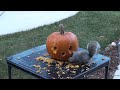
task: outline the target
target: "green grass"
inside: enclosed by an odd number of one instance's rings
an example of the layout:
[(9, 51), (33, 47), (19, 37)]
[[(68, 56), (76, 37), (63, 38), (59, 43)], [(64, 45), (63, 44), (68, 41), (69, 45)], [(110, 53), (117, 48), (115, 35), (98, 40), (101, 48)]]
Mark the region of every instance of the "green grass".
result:
[[(17, 33), (0, 36), (0, 77), (1, 79), (5, 79), (8, 78), (7, 67), (6, 61), (5, 58), (9, 56), (23, 51), (39, 45), (45, 44), (47, 36), (53, 32), (58, 31), (58, 25), (61, 23), (63, 23), (65, 27), (65, 31), (69, 31), (75, 33), (79, 40), (80, 47), (85, 48), (86, 48), (87, 43), (88, 43), (93, 40), (96, 40), (100, 42), (102, 49), (104, 49), (105, 48), (107, 44), (111, 43), (112, 41), (117, 39), (120, 38), (120, 12), (114, 11), (82, 11), (80, 12), (74, 16), (71, 17), (55, 23), (50, 25), (47, 25), (29, 30), (28, 31), (20, 32)], [(13, 72), (12, 75), (14, 79), (17, 78), (22, 79), (33, 78), (35, 78), (19, 70), (13, 68)]]

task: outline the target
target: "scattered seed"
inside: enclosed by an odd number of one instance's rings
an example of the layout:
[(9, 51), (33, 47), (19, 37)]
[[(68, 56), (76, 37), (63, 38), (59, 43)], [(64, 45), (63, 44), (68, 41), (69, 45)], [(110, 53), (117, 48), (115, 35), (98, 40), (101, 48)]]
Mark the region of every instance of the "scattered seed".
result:
[(67, 77), (67, 79), (71, 79), (71, 77)]
[(50, 72), (50, 70), (45, 70), (48, 72)]
[(20, 57), (18, 57), (18, 60), (20, 60)]
[(58, 74), (58, 78), (59, 77), (62, 75)]
[(50, 74), (49, 72), (48, 74)]
[(33, 67), (36, 67), (36, 65), (33, 65)]
[(58, 74), (59, 74), (59, 71), (55, 72)]
[(55, 60), (53, 59), (46, 58), (41, 56), (40, 56), (36, 58), (35, 59), (39, 61), (40, 61), (40, 60), (44, 62), (48, 62), (46, 63), (50, 64)]
[(40, 71), (41, 70), (37, 70), (36, 73), (39, 73)]
[(84, 66), (85, 65), (80, 66), (83, 68)]
[(79, 68), (79, 65), (76, 65), (75, 68)]
[(52, 65), (48, 64), (47, 66), (50, 67)]
[(69, 67), (69, 65), (65, 66), (66, 69), (70, 68)]
[(56, 79), (54, 77), (51, 78)]
[(40, 65), (36, 65), (36, 68), (40, 68)]
[(33, 67), (41, 69), (41, 66), (39, 65), (33, 65)]
[(89, 70), (89, 68), (86, 68), (86, 70)]
[(71, 73), (76, 74), (76, 71), (70, 71)]
[(45, 67), (41, 69), (43, 69), (44, 70), (48, 68)]
[(57, 61), (57, 63), (61, 66), (65, 63), (61, 61)]
[(71, 70), (69, 69), (65, 70), (67, 71)]
[(50, 54), (47, 53), (42, 56), (48, 56)]
[(65, 74), (65, 72), (62, 72), (62, 74)]
[(105, 60), (103, 57), (102, 60)]
[(85, 70), (83, 69), (80, 71), (83, 72)]

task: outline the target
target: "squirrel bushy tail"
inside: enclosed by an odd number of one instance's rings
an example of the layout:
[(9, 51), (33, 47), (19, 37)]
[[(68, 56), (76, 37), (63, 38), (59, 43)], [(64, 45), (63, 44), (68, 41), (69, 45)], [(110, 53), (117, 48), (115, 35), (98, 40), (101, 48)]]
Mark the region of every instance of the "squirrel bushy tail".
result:
[(95, 54), (99, 53), (101, 47), (99, 43), (100, 42), (94, 41), (92, 41), (87, 44), (87, 49), (89, 53), (90, 58), (92, 58)]
[(91, 65), (93, 63), (95, 63), (93, 59), (94, 55), (98, 54), (100, 50), (101, 46), (100, 46), (99, 42), (95, 41), (91, 41), (89, 44), (88, 42), (87, 49), (88, 50), (90, 59), (88, 64)]

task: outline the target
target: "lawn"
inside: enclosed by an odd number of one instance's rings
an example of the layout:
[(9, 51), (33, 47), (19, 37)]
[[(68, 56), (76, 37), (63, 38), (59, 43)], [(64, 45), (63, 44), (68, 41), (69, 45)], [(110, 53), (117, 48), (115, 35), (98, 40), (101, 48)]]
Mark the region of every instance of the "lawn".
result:
[[(7, 79), (8, 77), (6, 60), (4, 59), (9, 56), (23, 51), (39, 45), (45, 44), (47, 36), (53, 32), (58, 31), (58, 26), (61, 22), (64, 25), (65, 29), (65, 31), (69, 31), (75, 33), (78, 38), (80, 47), (85, 48), (86, 48), (87, 43), (88, 43), (93, 40), (98, 40), (102, 48), (103, 51), (104, 49), (108, 44), (117, 39), (120, 38), (120, 12), (118, 11), (81, 11), (74, 16), (70, 17), (59, 22), (53, 23), (55, 24), (46, 25), (26, 31), (14, 33), (15, 34), (11, 34), (0, 36), (0, 79)], [(15, 69), (13, 69), (13, 71), (12, 75), (14, 79), (19, 78), (17, 79), (22, 79), (35, 78), (19, 70)]]

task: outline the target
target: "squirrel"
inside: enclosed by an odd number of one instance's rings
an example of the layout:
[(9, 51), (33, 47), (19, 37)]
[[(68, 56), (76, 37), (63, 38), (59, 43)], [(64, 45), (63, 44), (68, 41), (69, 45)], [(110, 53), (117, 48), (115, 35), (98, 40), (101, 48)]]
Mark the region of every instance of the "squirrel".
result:
[(92, 41), (88, 43), (87, 46), (87, 50), (79, 51), (73, 51), (73, 55), (68, 59), (69, 62), (82, 65), (85, 64), (90, 64), (94, 63), (92, 59), (92, 58), (94, 55), (99, 53), (101, 47), (99, 43), (96, 41)]

